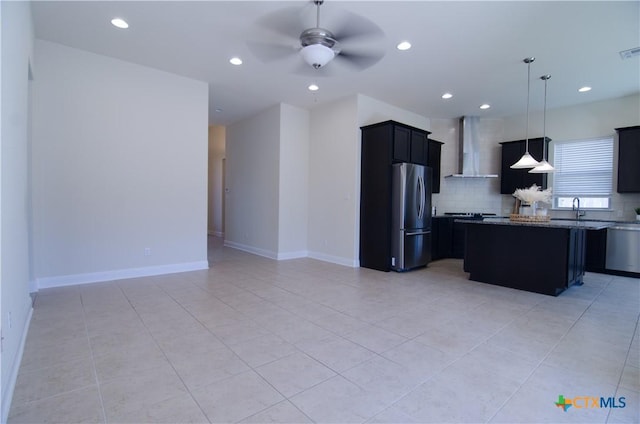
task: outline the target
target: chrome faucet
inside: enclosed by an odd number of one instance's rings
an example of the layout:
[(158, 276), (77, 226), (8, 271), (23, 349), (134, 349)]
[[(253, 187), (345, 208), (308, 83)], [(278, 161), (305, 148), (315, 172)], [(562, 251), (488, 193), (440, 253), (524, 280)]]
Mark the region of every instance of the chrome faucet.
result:
[(574, 219), (578, 220), (581, 218), (580, 217), (584, 215), (584, 212), (581, 212), (580, 209), (580, 201), (579, 197), (574, 197), (572, 203), (572, 210), (576, 212), (576, 218)]

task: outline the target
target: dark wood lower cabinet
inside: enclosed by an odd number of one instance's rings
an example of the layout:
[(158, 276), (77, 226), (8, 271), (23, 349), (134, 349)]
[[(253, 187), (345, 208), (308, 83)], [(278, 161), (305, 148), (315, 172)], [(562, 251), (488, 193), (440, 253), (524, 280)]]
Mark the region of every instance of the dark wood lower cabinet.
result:
[(587, 230), (586, 235), (586, 239), (585, 270), (590, 272), (605, 273), (606, 256), (607, 229), (601, 229), (599, 230)]
[(447, 217), (432, 217), (432, 260), (448, 258), (452, 258), (453, 238), (453, 218)]
[(521, 225), (473, 223), (471, 220), (466, 226), (465, 270), (470, 273), (471, 280), (539, 293), (556, 296), (574, 284), (582, 284), (585, 268), (585, 252), (586, 230), (582, 228), (559, 228)]

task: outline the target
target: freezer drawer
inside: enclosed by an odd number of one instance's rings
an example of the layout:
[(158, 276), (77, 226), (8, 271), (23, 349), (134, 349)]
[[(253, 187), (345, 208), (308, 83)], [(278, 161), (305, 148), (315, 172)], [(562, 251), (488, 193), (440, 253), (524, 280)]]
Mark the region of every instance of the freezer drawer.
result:
[(431, 256), (431, 230), (400, 230), (393, 235), (392, 244), (392, 248), (391, 269), (397, 271), (406, 271), (411, 269), (425, 266), (430, 262)]

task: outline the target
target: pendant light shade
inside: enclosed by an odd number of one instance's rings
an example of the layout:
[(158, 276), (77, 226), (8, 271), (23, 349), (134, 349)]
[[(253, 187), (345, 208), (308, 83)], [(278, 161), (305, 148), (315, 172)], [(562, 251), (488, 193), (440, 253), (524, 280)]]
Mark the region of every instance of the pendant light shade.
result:
[(543, 122), (543, 157), (539, 165), (527, 172), (530, 173), (551, 173), (555, 171), (555, 168), (545, 159), (547, 155), (546, 152), (547, 143), (546, 142), (546, 124), (547, 86), (547, 82), (551, 77), (551, 75), (544, 75), (540, 77), (545, 83), (544, 103)]
[(537, 167), (540, 163), (536, 159), (531, 156), (528, 150), (528, 146), (529, 138), (528, 140), (529, 118), (529, 109), (530, 87), (530, 68), (531, 64), (535, 59), (534, 57), (524, 58), (523, 62), (528, 65), (527, 90), (527, 98), (526, 121), (525, 144), (525, 152), (521, 158), (517, 162), (510, 166), (510, 168), (515, 169), (523, 169)]

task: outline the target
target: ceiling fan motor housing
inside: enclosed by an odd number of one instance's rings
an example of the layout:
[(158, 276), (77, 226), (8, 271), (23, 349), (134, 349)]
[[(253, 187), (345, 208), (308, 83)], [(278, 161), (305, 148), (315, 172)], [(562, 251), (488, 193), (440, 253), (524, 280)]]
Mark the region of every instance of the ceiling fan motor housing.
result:
[(334, 47), (337, 43), (332, 33), (325, 29), (317, 27), (305, 30), (300, 36), (300, 41), (302, 48), (302, 54), (305, 60), (312, 66), (317, 69), (323, 66), (331, 60), (337, 53), (334, 49)]

